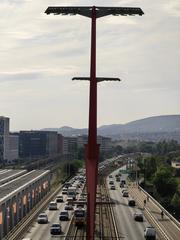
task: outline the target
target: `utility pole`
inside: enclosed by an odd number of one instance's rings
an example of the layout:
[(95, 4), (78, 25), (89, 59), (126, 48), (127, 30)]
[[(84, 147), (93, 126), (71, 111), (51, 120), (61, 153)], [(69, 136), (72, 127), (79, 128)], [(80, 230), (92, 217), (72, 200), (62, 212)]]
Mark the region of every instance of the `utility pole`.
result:
[(82, 6), (78, 7), (63, 7), (48, 7), (45, 13), (59, 15), (59, 14), (66, 15), (74, 15), (78, 14), (87, 17), (91, 18), (91, 54), (90, 77), (74, 77), (73, 80), (90, 80), (89, 108), (89, 120), (88, 143), (86, 146), (86, 166), (87, 192), (88, 196), (87, 201), (87, 240), (94, 240), (95, 220), (96, 196), (97, 183), (98, 167), (99, 150), (99, 146), (97, 143), (97, 82), (106, 81), (120, 81), (120, 78), (110, 78), (96, 77), (96, 19), (102, 17), (109, 15), (113, 15), (116, 16), (121, 15), (125, 16), (130, 15), (130, 16), (137, 15), (144, 15), (143, 11), (139, 8), (121, 7), (95, 7), (97, 6), (86, 7)]

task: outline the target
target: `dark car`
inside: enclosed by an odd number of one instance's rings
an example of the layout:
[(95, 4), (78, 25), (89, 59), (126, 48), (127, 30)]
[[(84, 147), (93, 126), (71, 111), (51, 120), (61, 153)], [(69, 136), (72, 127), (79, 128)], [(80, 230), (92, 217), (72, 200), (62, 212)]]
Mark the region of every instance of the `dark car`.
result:
[(114, 185), (114, 181), (109, 181), (109, 185)]
[(60, 224), (58, 223), (53, 223), (50, 228), (50, 233), (53, 235), (60, 235), (62, 233), (62, 229)]
[(134, 207), (135, 205), (136, 204), (134, 199), (129, 199), (128, 204), (129, 206)]
[(139, 222), (143, 222), (143, 214), (141, 213), (134, 213), (134, 220)]
[(122, 180), (121, 181), (122, 184), (126, 184), (126, 180), (124, 179)]
[(124, 188), (124, 183), (120, 183), (120, 188)]
[(116, 190), (115, 185), (111, 185), (110, 188), (110, 190)]
[(129, 197), (129, 195), (128, 191), (124, 191), (123, 193), (123, 197)]
[(59, 195), (61, 196), (57, 196), (56, 198), (56, 202), (63, 202), (63, 196)]
[(67, 194), (67, 188), (63, 188), (62, 190), (62, 194)]
[(69, 214), (67, 210), (65, 211), (61, 211), (61, 213), (59, 215), (59, 220), (62, 221), (68, 221), (69, 219)]

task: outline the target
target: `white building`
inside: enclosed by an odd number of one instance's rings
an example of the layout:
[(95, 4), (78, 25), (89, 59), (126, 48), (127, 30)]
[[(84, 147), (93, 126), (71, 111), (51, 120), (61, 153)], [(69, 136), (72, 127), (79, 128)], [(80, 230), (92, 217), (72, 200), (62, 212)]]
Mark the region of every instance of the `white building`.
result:
[(180, 169), (180, 162), (174, 161), (172, 161), (171, 164), (172, 167), (178, 169)]

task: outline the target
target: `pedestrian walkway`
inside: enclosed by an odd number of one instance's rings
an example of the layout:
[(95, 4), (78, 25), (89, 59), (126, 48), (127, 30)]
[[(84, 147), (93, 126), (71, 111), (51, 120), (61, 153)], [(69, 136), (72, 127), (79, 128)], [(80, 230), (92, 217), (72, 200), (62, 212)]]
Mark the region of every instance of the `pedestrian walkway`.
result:
[(132, 198), (133, 197), (135, 199), (139, 207), (143, 210), (145, 215), (148, 219), (149, 221), (149, 218), (152, 218), (150, 222), (157, 221), (157, 223), (159, 226), (167, 236), (169, 240), (179, 240), (180, 238), (180, 229), (163, 211), (163, 215), (162, 213), (162, 209), (155, 204), (144, 192), (139, 189), (137, 185), (133, 184), (129, 186), (129, 192)]

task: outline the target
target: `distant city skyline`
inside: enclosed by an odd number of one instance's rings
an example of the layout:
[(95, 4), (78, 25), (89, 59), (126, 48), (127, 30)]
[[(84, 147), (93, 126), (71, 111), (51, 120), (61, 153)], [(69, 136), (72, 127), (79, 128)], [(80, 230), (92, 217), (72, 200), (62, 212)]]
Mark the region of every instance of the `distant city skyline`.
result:
[(0, 62), (0, 116), (10, 117), (10, 131), (69, 126), (75, 128), (88, 128), (88, 115), (89, 83), (81, 81), (70, 81), (75, 76), (89, 76), (90, 40), (90, 31), (91, 23), (89, 19), (78, 16), (57, 16), (43, 14), (48, 6), (88, 5), (130, 7), (141, 7), (145, 14), (144, 16), (121, 17), (110, 16), (97, 20), (97, 76), (118, 77), (123, 80), (119, 83), (113, 82), (98, 83), (98, 126), (112, 124), (119, 124), (153, 116), (180, 114), (180, 83), (179, 78), (180, 72), (179, 68), (180, 64), (180, 0), (139, 1), (131, 0), (118, 0), (110, 1), (96, 0), (92, 1), (72, 0), (63, 1), (53, 0), (2, 0), (0, 4), (0, 11), (1, 15), (0, 26), (1, 31), (0, 46), (1, 57)]

